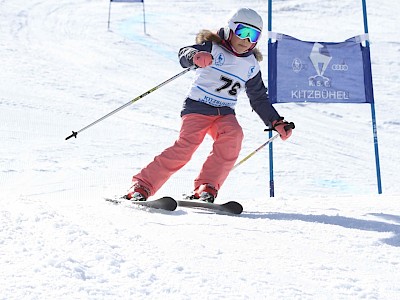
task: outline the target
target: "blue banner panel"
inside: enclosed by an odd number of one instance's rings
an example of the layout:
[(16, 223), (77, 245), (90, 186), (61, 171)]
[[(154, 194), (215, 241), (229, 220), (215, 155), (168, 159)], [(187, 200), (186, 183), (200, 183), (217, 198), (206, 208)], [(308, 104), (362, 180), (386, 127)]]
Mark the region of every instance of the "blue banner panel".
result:
[(302, 41), (283, 34), (279, 34), (276, 42), (269, 45), (270, 70), (269, 75), (269, 94), (272, 103), (289, 102), (310, 102), (333, 103), (371, 103), (370, 92), (372, 85), (368, 79), (369, 74), (364, 74), (364, 63), (371, 63), (364, 61), (363, 48), (358, 38), (352, 38), (340, 43), (314, 42)]

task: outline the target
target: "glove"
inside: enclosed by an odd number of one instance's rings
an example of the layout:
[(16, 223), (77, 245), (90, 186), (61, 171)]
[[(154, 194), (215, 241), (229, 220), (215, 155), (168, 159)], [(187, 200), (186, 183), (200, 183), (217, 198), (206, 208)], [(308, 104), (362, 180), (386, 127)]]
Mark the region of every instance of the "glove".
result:
[(193, 57), (193, 63), (197, 66), (201, 68), (204, 68), (212, 64), (213, 58), (211, 54), (211, 53), (204, 51), (198, 51)]
[(292, 122), (289, 123), (282, 118), (278, 119), (280, 120), (276, 120), (272, 122), (272, 130), (274, 130), (278, 132), (279, 133), (282, 140), (286, 140), (290, 137), (292, 133), (292, 129), (296, 128), (295, 127), (294, 123)]

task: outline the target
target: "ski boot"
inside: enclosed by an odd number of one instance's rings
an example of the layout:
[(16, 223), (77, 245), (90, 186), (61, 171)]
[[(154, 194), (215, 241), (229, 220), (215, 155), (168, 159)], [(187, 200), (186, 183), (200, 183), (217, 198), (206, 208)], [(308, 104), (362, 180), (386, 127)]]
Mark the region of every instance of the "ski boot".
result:
[(194, 191), (193, 195), (189, 196), (189, 199), (196, 200), (198, 200), (206, 202), (213, 203), (215, 199), (217, 196), (218, 192), (213, 185), (209, 184), (203, 184), (198, 187)]
[(128, 200), (135, 201), (146, 201), (150, 194), (150, 191), (145, 187), (137, 183), (135, 183), (130, 189), (128, 193), (122, 198), (124, 198)]

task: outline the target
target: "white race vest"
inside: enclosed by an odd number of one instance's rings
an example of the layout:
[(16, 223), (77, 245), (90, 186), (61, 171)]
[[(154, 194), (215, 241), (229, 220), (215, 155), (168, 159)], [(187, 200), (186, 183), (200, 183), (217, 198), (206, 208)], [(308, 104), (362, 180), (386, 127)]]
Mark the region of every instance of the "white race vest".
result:
[(245, 83), (259, 72), (260, 67), (254, 55), (250, 55), (246, 57), (237, 57), (226, 50), (218, 44), (213, 43), (212, 49), (211, 53), (214, 59), (212, 65), (205, 68), (197, 68), (195, 78), (191, 86), (187, 97), (193, 100), (205, 103), (215, 107), (221, 107), (225, 106), (234, 108), (236, 104), (238, 94), (245, 89)]

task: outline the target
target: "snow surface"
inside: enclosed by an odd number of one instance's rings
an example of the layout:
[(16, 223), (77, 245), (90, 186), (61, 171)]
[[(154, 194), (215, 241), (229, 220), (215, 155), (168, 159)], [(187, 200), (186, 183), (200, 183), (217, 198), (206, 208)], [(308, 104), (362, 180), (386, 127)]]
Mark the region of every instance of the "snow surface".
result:
[[(276, 106), (280, 113), (297, 125), (292, 138), (285, 142), (274, 141), (276, 198), (268, 198), (268, 152), (265, 148), (231, 173), (219, 195), (218, 201), (237, 200), (244, 204), (244, 212), (240, 217), (219, 215), (181, 208), (171, 213), (114, 205), (103, 201), (103, 197), (123, 194), (129, 187), (131, 176), (174, 141), (180, 128), (179, 112), (193, 74), (186, 74), (111, 117), (79, 134), (77, 139), (63, 140), (74, 130), (78, 130), (181, 71), (177, 58), (178, 48), (192, 43), (199, 29), (216, 29), (224, 25), (225, 16), (235, 7), (250, 6), (262, 14), (267, 29), (267, 1), (182, 1), (146, 0), (147, 35), (143, 34), (141, 4), (113, 3), (111, 11), (111, 28), (107, 30), (109, 2), (97, 0), (18, 0), (10, 1), (0, 0), (0, 140), (0, 187), (0, 299), (400, 299), (399, 273), (400, 259), (399, 111), (398, 101), (400, 65), (399, 3), (391, 0), (367, 1), (383, 192), (382, 196), (377, 193), (370, 106), (366, 104), (280, 104)], [(340, 41), (364, 32), (360, 1), (275, 0), (273, 4), (273, 30), (307, 40)], [(210, 139), (206, 139), (189, 164), (171, 178), (158, 194), (176, 197), (192, 189), (192, 182), (211, 147)], [(236, 114), (244, 129), (245, 137), (241, 158), (265, 142), (264, 125), (251, 110), (245, 95), (241, 95)], [(266, 58), (267, 33), (259, 44)], [(262, 63), (263, 73), (267, 75), (267, 59)]]

